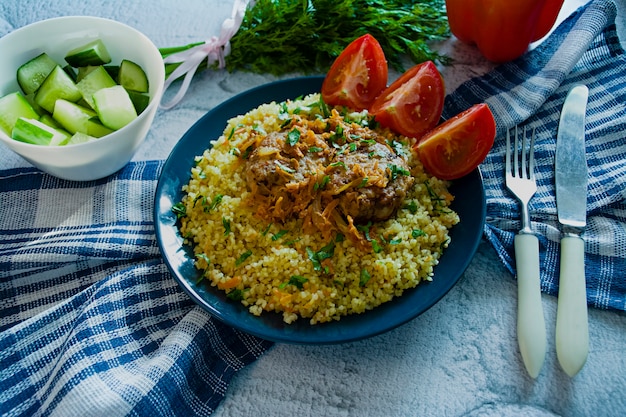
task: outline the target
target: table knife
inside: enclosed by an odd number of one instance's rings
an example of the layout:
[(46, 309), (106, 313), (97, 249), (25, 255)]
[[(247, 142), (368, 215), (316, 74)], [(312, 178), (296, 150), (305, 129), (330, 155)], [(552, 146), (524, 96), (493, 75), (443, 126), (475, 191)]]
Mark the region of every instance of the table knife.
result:
[(588, 95), (588, 88), (584, 85), (577, 85), (569, 91), (562, 110), (557, 134), (555, 168), (556, 198), (558, 219), (562, 229), (560, 256), (560, 269), (556, 324), (556, 350), (558, 361), (565, 372), (572, 377), (581, 370), (587, 359), (589, 342), (585, 275), (584, 254), (585, 244), (582, 235), (586, 225), (587, 188), (588, 174), (585, 146), (585, 118)]

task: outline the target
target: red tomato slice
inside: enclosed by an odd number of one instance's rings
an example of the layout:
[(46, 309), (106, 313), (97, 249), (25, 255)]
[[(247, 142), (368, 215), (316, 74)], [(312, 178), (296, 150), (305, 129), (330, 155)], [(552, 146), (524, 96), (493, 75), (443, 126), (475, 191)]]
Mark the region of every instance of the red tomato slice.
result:
[(441, 179), (448, 180), (456, 179), (468, 174), (472, 171), (484, 160), (494, 143), (496, 131), (496, 124), (492, 113), (487, 104), (481, 103), (474, 106), (447, 120), (422, 137), (416, 146), (419, 157), (427, 172)]
[(339, 105), (348, 107), (354, 110), (360, 111), (368, 108), (377, 96), (385, 89), (388, 76), (387, 62), (381, 46), (373, 36), (366, 34), (352, 41), (342, 52), (332, 65), (323, 82), (321, 90), (322, 98), (329, 105)]
[(439, 123), (444, 104), (445, 88), (443, 79), (433, 62), (428, 61), (417, 65), (408, 70), (379, 95), (372, 105), (369, 111), (380, 124), (406, 136), (418, 138), (426, 132), (432, 129)]

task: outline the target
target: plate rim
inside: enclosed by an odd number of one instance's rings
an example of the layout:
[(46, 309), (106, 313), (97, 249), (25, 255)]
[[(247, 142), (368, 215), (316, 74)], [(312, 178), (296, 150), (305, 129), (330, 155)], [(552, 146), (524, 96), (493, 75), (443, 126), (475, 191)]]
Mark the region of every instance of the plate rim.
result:
[[(203, 284), (204, 289), (197, 289), (191, 279), (174, 266), (172, 251), (191, 250), (190, 245), (185, 249), (178, 229), (176, 216), (171, 212), (171, 204), (168, 211), (163, 211), (162, 203), (166, 192), (167, 175), (174, 165), (182, 163), (177, 159), (182, 150), (195, 135), (195, 131), (203, 126), (209, 120), (222, 112), (227, 112), (233, 105), (236, 109), (242, 101), (273, 90), (281, 91), (284, 96), (286, 91), (291, 91), (286, 87), (316, 85), (320, 86), (324, 76), (305, 76), (278, 80), (256, 86), (236, 94), (209, 110), (195, 122), (180, 138), (165, 161), (159, 174), (154, 196), (153, 217), (155, 232), (161, 257), (175, 281), (192, 300), (211, 315), (222, 322), (239, 330), (270, 341), (290, 344), (319, 345), (343, 343), (355, 341), (379, 335), (394, 329), (410, 321), (427, 311), (440, 301), (460, 280), (477, 251), (484, 232), (486, 217), (486, 195), (481, 170), (477, 168), (466, 176), (458, 180), (452, 181), (452, 186), (469, 181), (479, 188), (479, 221), (468, 226), (481, 231), (470, 236), (469, 245), (464, 246), (468, 253), (456, 269), (454, 276), (448, 277), (439, 277), (440, 282), (446, 279), (447, 283), (440, 283), (441, 290), (419, 309), (395, 321), (352, 335), (339, 331), (327, 339), (320, 338), (318, 330), (326, 327), (342, 329), (340, 323), (350, 323), (356, 320), (360, 321), (364, 315), (373, 316), (376, 312), (389, 310), (391, 303), (399, 303), (407, 293), (418, 291), (431, 282), (422, 282), (415, 287), (407, 290), (402, 295), (363, 313), (343, 316), (340, 320), (312, 325), (305, 319), (301, 318), (294, 324), (283, 324), (280, 329), (269, 331), (266, 326), (257, 327), (248, 325), (248, 322), (266, 323), (267, 315), (277, 315), (282, 320), (280, 313), (264, 312), (261, 317), (254, 316), (240, 303), (226, 301), (244, 312), (246, 318), (243, 324), (232, 319), (217, 307), (201, 296), (208, 288), (214, 297), (225, 299), (225, 294), (209, 285)], [(185, 172), (190, 172), (193, 165), (193, 157), (201, 154), (216, 137), (212, 137), (207, 140), (200, 151), (188, 152), (197, 154), (183, 162)], [(304, 328), (317, 329), (311, 333), (293, 333), (288, 330), (302, 327), (305, 322)], [(180, 247), (171, 244), (165, 245), (166, 238), (173, 239), (181, 243)], [(177, 192), (182, 195), (181, 187), (189, 179), (175, 178), (181, 180)], [(240, 110), (233, 117), (251, 110), (264, 103), (260, 103), (246, 110)], [(449, 231), (451, 235), (458, 233), (460, 222)], [(225, 118), (222, 125), (217, 128), (221, 135), (227, 123)], [(445, 259), (450, 247), (443, 252), (441, 259)], [(441, 264), (435, 266), (435, 280), (437, 271)], [(266, 102), (279, 101), (269, 98)], [(161, 221), (164, 215), (167, 222)], [(219, 300), (210, 300), (217, 304)], [(453, 239), (450, 246), (455, 245)], [(287, 93), (293, 98), (293, 94)]]

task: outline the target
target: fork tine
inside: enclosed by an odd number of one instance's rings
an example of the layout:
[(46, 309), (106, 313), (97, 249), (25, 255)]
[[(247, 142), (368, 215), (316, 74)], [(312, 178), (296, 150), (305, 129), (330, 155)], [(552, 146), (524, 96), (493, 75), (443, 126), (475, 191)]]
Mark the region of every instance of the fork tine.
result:
[(522, 142), (520, 151), (519, 151), (521, 155), (521, 174), (520, 174), (522, 178), (527, 178), (529, 177), (529, 173), (527, 169), (526, 159), (527, 159), (526, 155), (527, 141), (527, 134), (526, 132), (527, 128), (525, 125), (523, 130), (522, 137)]
[(514, 176), (517, 177), (520, 175), (519, 166), (518, 159), (519, 161), (518, 153), (519, 145), (519, 141), (518, 132), (519, 130), (517, 126), (515, 127), (515, 131), (514, 152), (515, 150), (514, 157)]
[(511, 148), (510, 139), (510, 129), (507, 129), (506, 136), (506, 155), (505, 166), (506, 174), (509, 175), (511, 174), (511, 151), (510, 146)]
[(533, 128), (531, 136), (529, 151), (529, 178), (533, 180), (535, 179), (534, 167), (535, 159), (534, 155), (535, 133), (535, 128)]

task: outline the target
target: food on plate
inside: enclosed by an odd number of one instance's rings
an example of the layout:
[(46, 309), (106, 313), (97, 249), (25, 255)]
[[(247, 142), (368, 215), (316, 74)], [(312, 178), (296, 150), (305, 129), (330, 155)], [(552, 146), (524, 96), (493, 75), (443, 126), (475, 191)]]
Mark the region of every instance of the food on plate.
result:
[(196, 158), (189, 182), (183, 185), (183, 199), (172, 208), (179, 218), (181, 235), (193, 248), (196, 266), (200, 272), (200, 285), (210, 285), (225, 292), (228, 298), (242, 303), (254, 315), (277, 311), (288, 324), (302, 317), (313, 324), (337, 320), (346, 315), (362, 313), (401, 295), (404, 291), (430, 279), (441, 255), (449, 243), (449, 229), (460, 220), (450, 207), (453, 197), (447, 189), (448, 183), (426, 173), (415, 152), (416, 139), (400, 135), (376, 123), (366, 111), (354, 112), (342, 107), (327, 106), (316, 93), (300, 99), (265, 104), (229, 121), (221, 137), (212, 142), (212, 147)]
[(381, 92), (385, 89), (388, 77), (388, 71), (387, 62), (383, 51), (379, 43), (373, 36), (366, 34), (354, 40), (347, 46), (333, 63), (324, 80), (321, 90), (322, 98), (327, 104), (335, 106), (342, 105), (358, 111), (368, 109)]
[(403, 135), (417, 138), (433, 128), (439, 123), (443, 109), (445, 93), (445, 88), (443, 78), (433, 62), (427, 61), (411, 68), (405, 72), (378, 96), (368, 110), (379, 123)]
[(15, 140), (38, 145), (59, 146), (94, 140), (122, 128), (135, 119), (146, 107), (149, 101), (147, 76), (141, 66), (129, 60), (122, 60), (119, 65), (111, 65), (111, 57), (102, 40), (96, 39), (67, 52), (64, 63), (57, 62), (44, 51), (19, 67), (16, 75), (20, 89), (0, 97), (0, 129)]
[(495, 120), (487, 104), (481, 103), (474, 106), (447, 120), (420, 138), (417, 147), (418, 156), (427, 171), (441, 179), (450, 180), (457, 179), (470, 173), (484, 160), (493, 145), (496, 132)]

